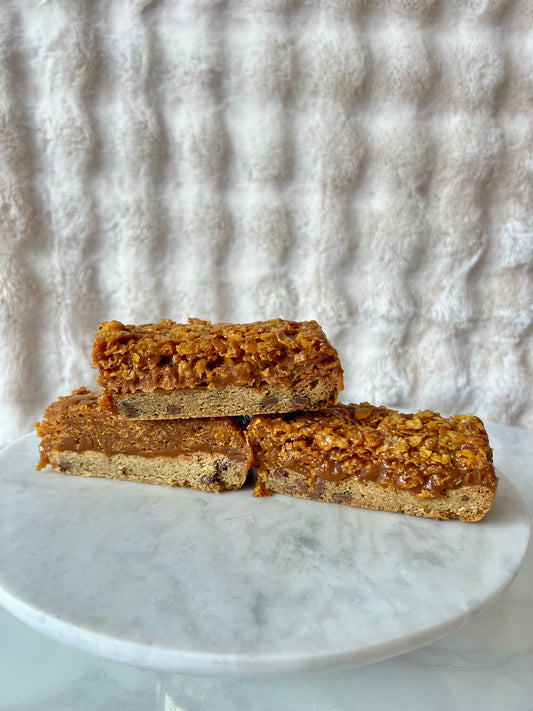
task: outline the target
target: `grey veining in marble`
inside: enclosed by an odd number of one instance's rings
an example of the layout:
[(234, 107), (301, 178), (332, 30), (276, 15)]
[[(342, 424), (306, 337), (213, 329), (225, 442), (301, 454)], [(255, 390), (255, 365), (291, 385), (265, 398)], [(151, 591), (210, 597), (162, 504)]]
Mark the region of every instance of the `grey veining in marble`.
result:
[(529, 526), (523, 502), (509, 482), (503, 477), (494, 507), (481, 523), (442, 522), (277, 496), (254, 500), (250, 488), (222, 495), (130, 483), (72, 477), (47, 470), (36, 473), (37, 441), (31, 434), (2, 452), (0, 459), (0, 602), (14, 614), (50, 637), (107, 658), (165, 671), (217, 673), (283, 672), (340, 667), (371, 662), (425, 644), (460, 626), (498, 597), (519, 569), (528, 542)]

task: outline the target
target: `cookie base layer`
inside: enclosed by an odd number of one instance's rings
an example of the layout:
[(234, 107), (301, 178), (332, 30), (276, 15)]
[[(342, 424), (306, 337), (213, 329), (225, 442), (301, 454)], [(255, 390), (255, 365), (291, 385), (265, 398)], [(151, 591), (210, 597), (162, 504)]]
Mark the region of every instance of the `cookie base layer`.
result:
[(371, 481), (350, 479), (334, 482), (316, 478), (310, 487), (305, 476), (287, 469), (269, 471), (263, 470), (258, 473), (254, 496), (264, 496), (275, 492), (302, 498), (348, 505), (356, 507), (400, 513), (437, 519), (458, 519), (464, 521), (479, 521), (491, 507), (496, 490), (482, 485), (469, 485), (454, 489), (449, 489), (436, 498), (421, 498), (403, 490), (383, 487)]
[(129, 419), (170, 419), (252, 415), (268, 413), (285, 413), (300, 410), (312, 411), (321, 409), (336, 402), (337, 394), (336, 384), (328, 379), (299, 384), (297, 389), (270, 388), (262, 390), (239, 386), (225, 386), (218, 388), (199, 387), (178, 389), (169, 391), (161, 390), (150, 392), (140, 392), (113, 396), (113, 403), (119, 415)]
[(99, 477), (125, 480), (176, 487), (184, 487), (219, 493), (225, 491), (236, 490), (243, 486), (248, 472), (247, 463), (233, 461), (224, 455), (199, 452), (171, 457), (146, 457), (135, 455), (116, 454), (109, 456), (101, 452), (87, 450), (83, 452), (51, 450), (49, 454), (49, 461), (53, 468), (62, 473), (90, 477)]

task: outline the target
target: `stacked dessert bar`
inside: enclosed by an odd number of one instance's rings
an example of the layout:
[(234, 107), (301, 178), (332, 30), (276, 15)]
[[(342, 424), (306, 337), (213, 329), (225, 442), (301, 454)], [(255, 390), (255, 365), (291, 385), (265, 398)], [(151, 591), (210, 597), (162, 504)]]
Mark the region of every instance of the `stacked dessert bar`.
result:
[(100, 393), (80, 389), (50, 405), (36, 427), (41, 441), (39, 470), (49, 464), (58, 471), (85, 476), (102, 476), (221, 492), (241, 488), (253, 463), (257, 476), (254, 495), (261, 496), (277, 492), (305, 498), (443, 519), (480, 520), (492, 505), (497, 485), (488, 438), (481, 420), (469, 414), (445, 418), (428, 410), (411, 415), (367, 404), (344, 405), (337, 402), (344, 381), (339, 356), (315, 321), (293, 322), (279, 319), (249, 324), (215, 324), (191, 318), (186, 325), (164, 320), (158, 324), (128, 326), (116, 321), (101, 324), (93, 348), (93, 366), (99, 370)]
[(337, 354), (315, 321), (300, 323), (278, 320), (248, 324), (214, 324), (191, 318), (186, 325), (164, 320), (158, 324), (128, 326), (116, 321), (101, 324), (93, 345), (93, 365), (99, 372), (100, 393), (89, 392), (83, 388), (49, 406), (37, 428), (41, 440), (39, 469), (49, 464), (61, 471), (73, 474), (119, 478), (220, 492), (242, 487), (252, 463), (252, 450), (238, 418), (259, 413), (318, 409), (335, 402), (342, 385), (342, 373)]

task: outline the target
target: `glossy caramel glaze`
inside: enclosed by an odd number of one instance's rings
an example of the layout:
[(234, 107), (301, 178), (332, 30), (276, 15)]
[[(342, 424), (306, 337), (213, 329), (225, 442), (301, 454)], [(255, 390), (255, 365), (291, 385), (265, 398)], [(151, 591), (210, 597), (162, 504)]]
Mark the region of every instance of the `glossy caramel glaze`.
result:
[(337, 386), (336, 393), (343, 388), (343, 374), (336, 350), (330, 344), (316, 321), (295, 322), (278, 319), (248, 324), (215, 324), (190, 318), (188, 324), (179, 324), (165, 319), (161, 323), (136, 326), (113, 321), (102, 323), (96, 335), (93, 350), (93, 366), (99, 370), (99, 383), (110, 395), (142, 391), (169, 390), (202, 386), (217, 387), (227, 384), (260, 388), (266, 385), (280, 385), (287, 389), (301, 382), (309, 383), (320, 378), (330, 378)]
[(118, 418), (111, 411), (99, 409), (98, 394), (81, 387), (70, 396), (60, 398), (46, 409), (41, 422), (36, 423), (37, 434), (41, 440), (39, 470), (50, 464), (48, 456), (51, 450), (84, 452), (89, 450), (102, 452), (110, 456), (118, 453), (148, 457), (163, 456), (170, 457), (202, 451), (224, 454), (235, 461), (251, 463), (251, 451), (236, 418), (224, 417), (217, 418), (152, 421), (148, 420), (126, 420)]
[(260, 475), (262, 468), (291, 470), (307, 476), (310, 482), (319, 479), (338, 481), (351, 477), (409, 491), (415, 496), (435, 498), (447, 489), (468, 485), (484, 485), (494, 490), (497, 484), (487, 433), (480, 419), (472, 415), (457, 415), (447, 418), (431, 411), (422, 411), (415, 414), (403, 414), (391, 409), (363, 403), (359, 405), (336, 405), (316, 413), (296, 413), (279, 416), (262, 415), (254, 417), (247, 430), (247, 436), (254, 452), (255, 465)]

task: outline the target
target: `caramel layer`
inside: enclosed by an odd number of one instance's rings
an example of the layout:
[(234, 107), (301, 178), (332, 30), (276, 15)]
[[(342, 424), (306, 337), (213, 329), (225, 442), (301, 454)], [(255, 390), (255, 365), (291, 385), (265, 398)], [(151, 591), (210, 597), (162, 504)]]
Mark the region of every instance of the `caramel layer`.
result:
[(458, 488), (464, 485), (484, 485), (494, 490), (497, 484), (487, 433), (480, 419), (471, 415), (461, 415), (445, 418), (431, 411), (425, 411), (414, 414), (403, 414), (396, 411), (363, 403), (359, 405), (337, 405), (315, 413), (304, 413), (281, 416), (256, 416), (247, 429), (247, 435), (252, 447), (258, 473), (262, 467), (272, 470), (291, 470), (307, 477), (310, 484), (316, 479), (338, 482), (351, 477), (405, 490), (416, 496), (436, 498), (446, 489)]
[(321, 378), (330, 378), (337, 386), (337, 392), (343, 388), (343, 374), (336, 350), (330, 344), (316, 321), (295, 322), (278, 319), (248, 324), (215, 324), (190, 318), (186, 325), (163, 319), (160, 324), (126, 325), (116, 321), (102, 323), (96, 335), (93, 350), (93, 366), (99, 370), (99, 383), (110, 395), (205, 386), (213, 388), (228, 385), (262, 388), (266, 385), (280, 385), (287, 390), (299, 383), (309, 383)]
[(47, 408), (41, 422), (36, 424), (37, 433), (41, 439), (39, 470), (50, 463), (48, 456), (51, 450), (81, 452), (90, 450), (102, 452), (109, 456), (119, 453), (147, 457), (171, 457), (203, 451), (224, 454), (234, 461), (251, 463), (251, 452), (236, 419), (227, 417), (206, 419), (166, 420), (159, 421), (119, 419), (111, 411), (99, 409), (97, 393), (90, 392), (84, 387), (67, 397), (61, 397)]

